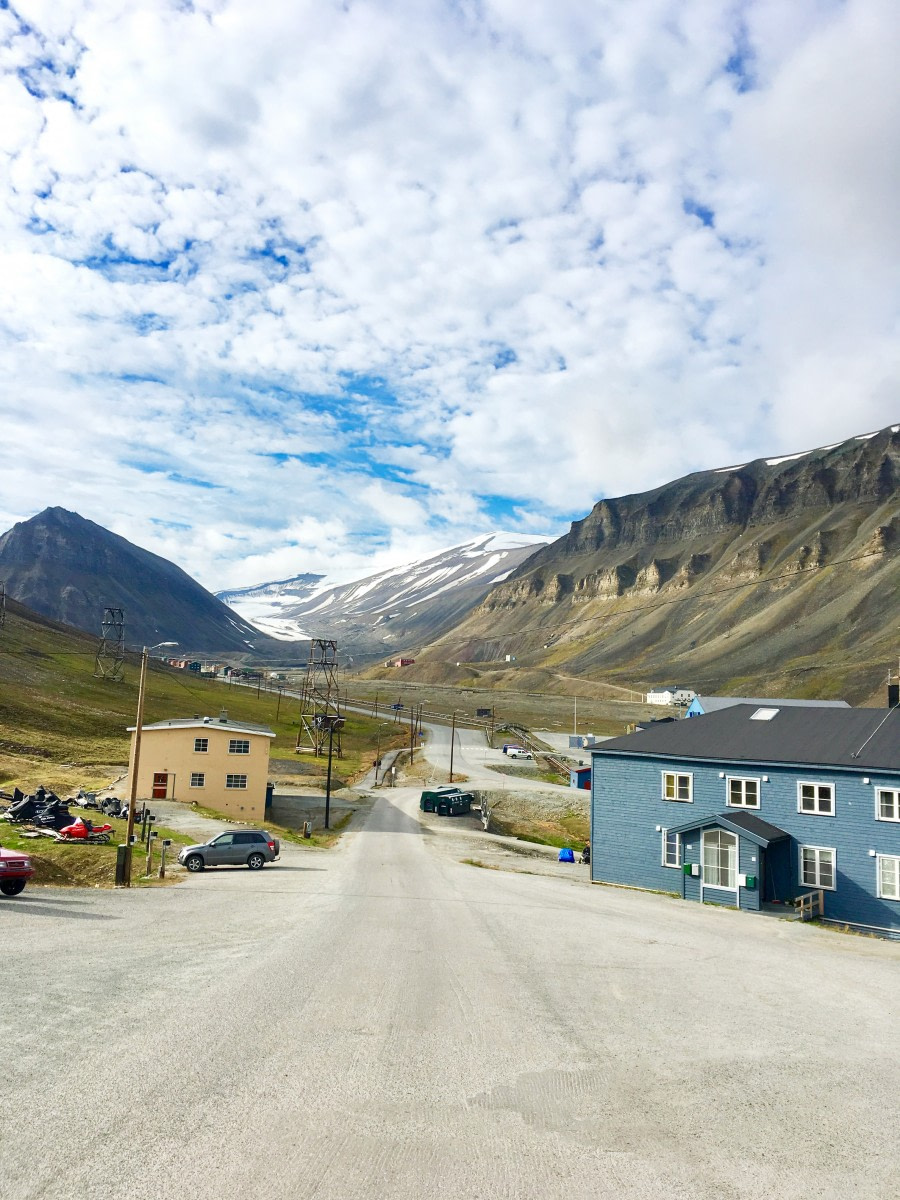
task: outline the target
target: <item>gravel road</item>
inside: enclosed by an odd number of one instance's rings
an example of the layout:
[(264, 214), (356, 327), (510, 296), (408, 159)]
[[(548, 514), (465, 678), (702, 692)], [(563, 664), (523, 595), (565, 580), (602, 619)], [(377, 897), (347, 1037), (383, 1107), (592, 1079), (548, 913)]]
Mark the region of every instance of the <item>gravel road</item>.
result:
[(329, 852), (287, 846), (281, 862), (259, 873), (219, 868), (164, 890), (115, 892), (32, 889), (0, 906), (3, 965), (0, 1014), (5, 1059), (0, 1104), (0, 1151), (4, 1200), (191, 1199), (353, 1200), (359, 1198), (701, 1200), (867, 1200), (897, 1195), (897, 1149), (889, 1108), (900, 1072), (897, 989), (900, 946), (619, 889), (591, 887), (580, 873), (549, 878), (462, 865), (459, 838), (419, 821), (415, 791), (382, 791), (364, 824)]

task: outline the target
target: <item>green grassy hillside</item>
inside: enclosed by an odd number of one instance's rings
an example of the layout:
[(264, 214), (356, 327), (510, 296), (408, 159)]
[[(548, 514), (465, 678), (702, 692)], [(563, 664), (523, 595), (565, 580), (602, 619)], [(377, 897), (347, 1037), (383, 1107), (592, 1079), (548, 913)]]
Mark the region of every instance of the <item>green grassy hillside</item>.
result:
[[(135, 723), (140, 663), (138, 654), (129, 654), (122, 683), (94, 678), (97, 638), (39, 616), (9, 600), (5, 624), (0, 630), (0, 789), (17, 785), (27, 792), (41, 782), (64, 795), (80, 786), (93, 789), (112, 783), (126, 771), (130, 738), (126, 728)], [(278, 696), (207, 679), (151, 661), (148, 671), (144, 718), (145, 724), (169, 718), (217, 714), (224, 707), (231, 718), (267, 724), (278, 733), (271, 752), (273, 759), (286, 758), (303, 765), (303, 782), (315, 786), (326, 771), (324, 761), (294, 755), (298, 724), (298, 701), (282, 697), (279, 711)], [(342, 735), (344, 758), (334, 767), (338, 779), (351, 778), (370, 763), (378, 723), (351, 714)], [(382, 749), (391, 743), (382, 738)]]

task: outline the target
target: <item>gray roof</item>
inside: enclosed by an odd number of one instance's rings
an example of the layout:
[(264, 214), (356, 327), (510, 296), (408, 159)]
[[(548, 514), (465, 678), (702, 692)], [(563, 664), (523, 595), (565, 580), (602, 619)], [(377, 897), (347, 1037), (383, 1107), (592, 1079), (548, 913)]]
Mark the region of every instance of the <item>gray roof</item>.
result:
[(900, 709), (815, 708), (780, 705), (775, 701), (761, 707), (777, 710), (772, 720), (751, 719), (761, 706), (750, 704), (732, 706), (699, 718), (651, 725), (640, 731), (591, 748), (591, 755), (622, 754), (698, 760), (842, 767), (860, 771), (871, 770), (900, 771)]
[[(273, 738), (278, 735), (268, 726), (244, 721), (226, 720), (211, 718), (193, 718), (171, 719), (149, 724), (142, 725), (142, 731), (184, 728), (193, 728), (207, 730), (213, 729), (233, 733), (240, 732), (268, 736)], [(128, 732), (134, 732), (135, 726), (128, 727)]]
[(758, 706), (775, 706), (782, 707), (786, 706), (809, 707), (835, 707), (846, 708), (850, 707), (844, 700), (783, 699), (716, 696), (707, 696), (699, 694), (694, 698), (703, 708), (706, 714), (739, 704), (752, 704)]
[(696, 817), (679, 825), (667, 828), (669, 833), (685, 833), (698, 829), (715, 825), (748, 838), (763, 848), (767, 848), (770, 843), (782, 840), (790, 836), (785, 831), (763, 820), (754, 814), (747, 812), (730, 810), (725, 813)]

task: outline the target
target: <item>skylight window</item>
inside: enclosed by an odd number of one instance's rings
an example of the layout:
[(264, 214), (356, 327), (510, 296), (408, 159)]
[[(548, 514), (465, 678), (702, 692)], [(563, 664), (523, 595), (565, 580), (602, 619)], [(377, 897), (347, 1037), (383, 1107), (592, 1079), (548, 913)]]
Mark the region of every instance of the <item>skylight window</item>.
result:
[(780, 710), (777, 708), (759, 708), (750, 716), (750, 720), (770, 721), (777, 715)]

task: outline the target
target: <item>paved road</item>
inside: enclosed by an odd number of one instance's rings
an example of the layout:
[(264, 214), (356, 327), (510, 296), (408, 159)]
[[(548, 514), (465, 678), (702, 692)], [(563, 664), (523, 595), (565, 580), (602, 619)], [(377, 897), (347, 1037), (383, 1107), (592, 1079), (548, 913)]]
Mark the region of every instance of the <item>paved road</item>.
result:
[(458, 840), (421, 830), (412, 789), (381, 792), (365, 826), (330, 852), (295, 849), (266, 871), (214, 870), (165, 890), (118, 893), (35, 889), (0, 905), (3, 983), (0, 993), (4, 1085), (0, 1092), (0, 1157), (4, 1200), (221, 1198), (315, 1200), (456, 1198), (668, 1200), (837, 1200), (897, 1197), (897, 1151), (892, 1115), (900, 1064), (897, 1006), (900, 947), (583, 882), (483, 870), (459, 863)]

